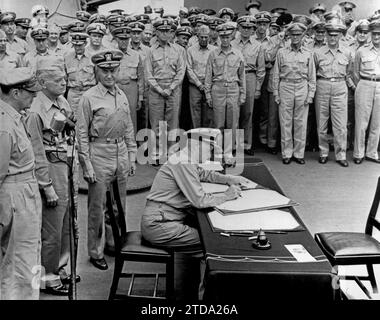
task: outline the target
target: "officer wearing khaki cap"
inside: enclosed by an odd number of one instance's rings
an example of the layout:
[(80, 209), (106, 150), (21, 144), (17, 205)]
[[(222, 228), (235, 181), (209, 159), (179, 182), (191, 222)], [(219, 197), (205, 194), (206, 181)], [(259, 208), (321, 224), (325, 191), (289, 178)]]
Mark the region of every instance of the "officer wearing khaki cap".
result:
[(106, 28), (103, 24), (99, 23), (91, 23), (86, 29), (86, 31), (89, 36), (89, 42), (86, 47), (86, 49), (87, 53), (91, 56), (100, 51), (106, 49), (105, 45), (103, 45), (103, 38), (106, 32)]
[(14, 12), (4, 12), (0, 14), (0, 25), (2, 30), (6, 33), (7, 39), (8, 45), (7, 43), (8, 50), (20, 55), (23, 57), (28, 51), (28, 43), (24, 40), (15, 35), (16, 27), (15, 23), (16, 15)]
[(250, 1), (246, 4), (245, 9), (250, 13), (248, 14), (253, 16), (259, 12), (262, 5), (263, 4), (259, 1), (255, 0), (248, 0)]
[(41, 89), (31, 69), (27, 68), (18, 68), (10, 72), (0, 72), (0, 86), (2, 95), (0, 102), (0, 146), (1, 150), (0, 157), (0, 204), (1, 238), (0, 249), (2, 257), (0, 261), (0, 300), (39, 300), (39, 274), (35, 272), (35, 268), (40, 265), (41, 235), (41, 201), (38, 184), (35, 175), (36, 165), (32, 145), (24, 125), (23, 117), (25, 110), (29, 109), (37, 91)]
[[(210, 53), (206, 66), (205, 85), (205, 93), (208, 105), (213, 109), (214, 115), (214, 124), (216, 128), (223, 129), (232, 129), (232, 144), (227, 140), (228, 146), (225, 152), (227, 156), (226, 162), (232, 158), (232, 150), (235, 145), (236, 130), (238, 127), (239, 122), (240, 106), (244, 104), (246, 99), (246, 76), (244, 70), (244, 58), (241, 52), (235, 48), (231, 46), (231, 39), (235, 28), (227, 23), (225, 23), (218, 26), (217, 29), (221, 41), (221, 45)], [(217, 66), (225, 66), (222, 68)]]
[(3, 30), (0, 30), (0, 68), (1, 72), (8, 72), (5, 70), (20, 67), (23, 65), (22, 57), (13, 52), (8, 50), (7, 47), (7, 39), (6, 35)]
[(82, 11), (77, 11), (76, 13), (76, 17), (77, 19), (86, 23), (88, 23), (91, 16), (92, 15), (89, 12), (85, 11), (80, 10)]
[(218, 13), (218, 17), (222, 19), (226, 22), (228, 21), (232, 21), (234, 18), (234, 11), (230, 8), (221, 8)]
[(30, 28), (31, 28), (30, 24), (31, 20), (30, 18), (16, 18), (15, 21), (16, 29), (15, 34), (20, 38), (26, 41), (27, 41), (27, 34)]
[(299, 164), (305, 164), (304, 156), (306, 137), (307, 120), (309, 105), (313, 100), (315, 92), (316, 80), (314, 60), (311, 52), (302, 46), (302, 38), (307, 28), (303, 23), (292, 23), (287, 27), (287, 31), (290, 35), (291, 42), (290, 46), (279, 49), (276, 56), (273, 73), (273, 93), (276, 103), (279, 104), (279, 116), (281, 128), (281, 147), (283, 163), (288, 165), (293, 159)]
[(120, 50), (109, 49), (100, 51), (92, 56), (92, 60), (99, 83), (84, 93), (80, 102), (78, 122), (79, 138), (79, 157), (83, 170), (85, 180), (89, 182), (88, 195), (88, 253), (90, 257), (90, 261), (97, 269), (106, 270), (108, 266), (104, 256), (105, 245), (113, 247), (111, 226), (105, 227), (104, 216), (104, 207), (106, 192), (111, 182), (117, 177), (118, 181), (122, 205), (125, 205), (128, 175), (134, 175), (137, 148), (134, 136), (134, 130), (131, 118), (128, 100), (123, 92), (116, 84), (117, 74), (123, 54)]

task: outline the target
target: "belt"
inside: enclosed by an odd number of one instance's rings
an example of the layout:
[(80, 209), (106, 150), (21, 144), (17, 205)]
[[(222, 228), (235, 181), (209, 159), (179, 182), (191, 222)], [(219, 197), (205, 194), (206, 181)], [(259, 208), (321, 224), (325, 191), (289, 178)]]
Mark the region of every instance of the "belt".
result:
[(32, 179), (35, 179), (35, 175), (34, 170), (26, 172), (7, 176), (6, 176), (3, 183), (15, 183), (28, 181)]
[(124, 141), (124, 137), (114, 138), (108, 138), (94, 137), (90, 137), (90, 142), (103, 143), (112, 144), (116, 144), (121, 142)]
[(317, 80), (323, 80), (333, 82), (338, 82), (347, 80), (344, 78), (346, 77), (333, 77), (329, 78), (321, 77), (317, 77)]
[(363, 80), (371, 81), (380, 82), (380, 77), (372, 76), (374, 77), (361, 77), (362, 81)]
[(245, 70), (246, 75), (248, 73), (256, 73), (256, 70), (251, 69), (249, 70)]
[(224, 81), (214, 81), (214, 83), (222, 84), (222, 85), (226, 87), (230, 86), (238, 84), (237, 83), (237, 81), (230, 82)]
[(285, 78), (281, 78), (280, 81), (282, 81), (290, 83), (300, 83), (305, 81), (307, 80), (302, 78), (300, 79), (293, 79)]

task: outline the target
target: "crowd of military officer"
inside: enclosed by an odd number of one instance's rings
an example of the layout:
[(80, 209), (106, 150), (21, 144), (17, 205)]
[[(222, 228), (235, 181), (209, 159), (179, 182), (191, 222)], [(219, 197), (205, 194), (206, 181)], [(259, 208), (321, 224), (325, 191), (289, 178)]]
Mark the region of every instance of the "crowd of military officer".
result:
[[(353, 163), (360, 164), (364, 159), (379, 164), (378, 150), (380, 131), (380, 9), (367, 19), (355, 21), (352, 13), (356, 5), (350, 2), (340, 3), (328, 13), (324, 4), (317, 4), (310, 9), (310, 15), (289, 14), (284, 7), (261, 12), (261, 1), (250, 0), (246, 6), (247, 14), (239, 16), (230, 8), (219, 9), (181, 8), (178, 15), (167, 15), (162, 8), (145, 7), (143, 14), (129, 14), (113, 9), (107, 16), (79, 10), (71, 23), (59, 26), (48, 22), (49, 9), (39, 4), (32, 9), (32, 18), (19, 18), (12, 11), (0, 14), (0, 147), (0, 242), (1, 246), (0, 299), (38, 298), (39, 287), (34, 284), (40, 280), (46, 293), (67, 295), (70, 278), (66, 269), (69, 259), (67, 151), (71, 142), (78, 144), (79, 155), (74, 157), (73, 165), (75, 193), (78, 187), (78, 171), (80, 162), (84, 179), (89, 183), (88, 206), (88, 254), (93, 265), (102, 271), (108, 268), (103, 251), (113, 246), (104, 212), (105, 193), (111, 181), (117, 177), (124, 204), (128, 176), (135, 174), (137, 149), (136, 134), (139, 129), (151, 128), (155, 134), (150, 150), (151, 163), (157, 164), (175, 140), (164, 141), (162, 129), (173, 130), (206, 127), (231, 130), (233, 140), (224, 151), (226, 161), (234, 156), (236, 129), (244, 129), (244, 151), (252, 156), (258, 144), (264, 145), (269, 153), (276, 154), (280, 149), (284, 165), (293, 161), (303, 165), (305, 149), (319, 149), (319, 162), (324, 165), (333, 146), (336, 163), (347, 168), (346, 150), (353, 148)], [(58, 113), (65, 115), (65, 129), (58, 132), (51, 127)], [(33, 212), (33, 220), (26, 219)]]

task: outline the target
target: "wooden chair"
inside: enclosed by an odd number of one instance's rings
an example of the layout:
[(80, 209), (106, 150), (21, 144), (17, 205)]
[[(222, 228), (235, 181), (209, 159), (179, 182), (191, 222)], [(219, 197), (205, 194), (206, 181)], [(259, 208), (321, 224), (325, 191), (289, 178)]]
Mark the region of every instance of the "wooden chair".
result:
[(315, 239), (318, 244), (333, 266), (346, 265), (366, 265), (368, 273), (368, 276), (344, 276), (344, 279), (350, 280), (354, 280), (368, 297), (371, 298), (370, 294), (367, 289), (360, 280), (369, 280), (373, 289), (373, 293), (378, 293), (377, 285), (373, 268), (373, 264), (380, 264), (380, 242), (372, 237), (373, 228), (380, 230), (380, 222), (375, 218), (378, 211), (380, 199), (380, 177), (379, 177), (375, 194), (373, 201), (366, 224), (365, 231), (364, 233), (347, 232), (328, 232), (315, 234)]
[[(166, 250), (143, 245), (142, 242), (141, 232), (137, 231), (127, 232), (124, 211), (121, 202), (118, 188), (117, 179), (112, 185), (112, 190), (107, 191), (107, 206), (110, 218), (113, 234), (115, 246), (115, 263), (113, 279), (109, 295), (109, 300), (120, 299), (144, 299), (148, 300), (155, 299), (165, 299), (172, 300), (174, 291), (174, 251)], [(129, 262), (134, 261), (139, 262), (165, 264), (166, 268), (166, 273), (127, 273), (123, 272), (124, 262)], [(137, 278), (155, 278), (153, 294), (150, 296), (137, 295), (133, 293), (133, 287)], [(129, 288), (127, 294), (118, 294), (117, 291), (120, 278), (130, 278)], [(157, 296), (158, 290), (159, 279), (164, 277), (166, 278), (166, 293), (165, 297), (161, 297)], [(118, 217), (116, 217), (113, 204), (115, 199), (118, 213)]]

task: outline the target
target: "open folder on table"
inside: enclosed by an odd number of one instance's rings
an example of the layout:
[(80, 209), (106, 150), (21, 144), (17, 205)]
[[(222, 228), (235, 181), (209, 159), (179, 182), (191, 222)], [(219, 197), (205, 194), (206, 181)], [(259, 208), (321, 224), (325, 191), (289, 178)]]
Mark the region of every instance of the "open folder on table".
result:
[(224, 215), (215, 210), (207, 213), (213, 231), (231, 231), (254, 230), (274, 230), (295, 231), (303, 229), (298, 222), (290, 212), (275, 209), (277, 210), (268, 210), (252, 212), (240, 213), (232, 215)]
[(271, 209), (281, 208), (293, 206), (299, 204), (292, 200), (282, 195), (276, 191), (268, 189), (257, 188), (253, 189), (245, 190), (241, 192), (241, 197), (231, 201), (227, 201), (215, 207), (215, 209), (226, 215), (231, 214), (247, 212), (258, 211), (266, 210)]

